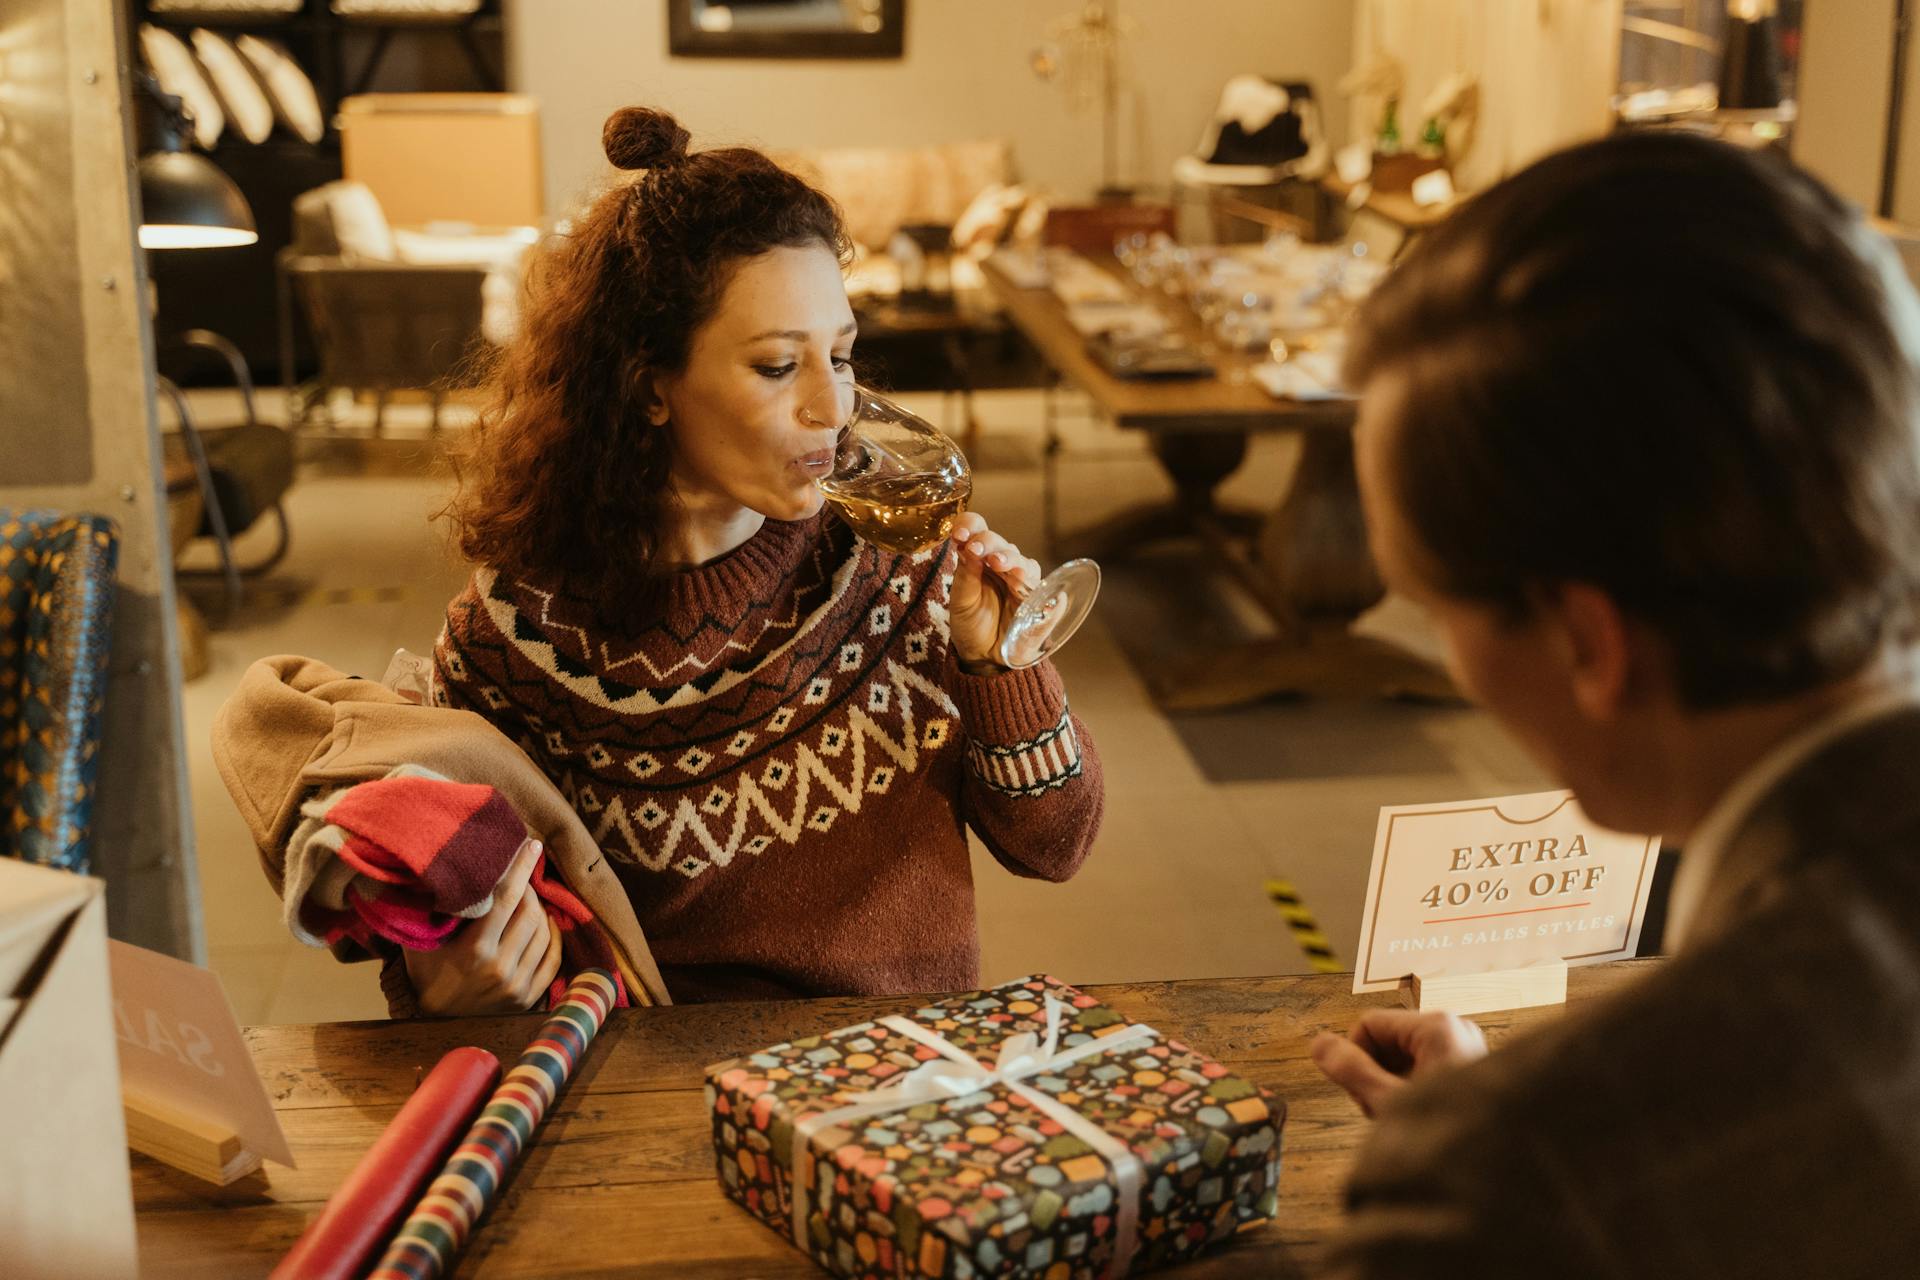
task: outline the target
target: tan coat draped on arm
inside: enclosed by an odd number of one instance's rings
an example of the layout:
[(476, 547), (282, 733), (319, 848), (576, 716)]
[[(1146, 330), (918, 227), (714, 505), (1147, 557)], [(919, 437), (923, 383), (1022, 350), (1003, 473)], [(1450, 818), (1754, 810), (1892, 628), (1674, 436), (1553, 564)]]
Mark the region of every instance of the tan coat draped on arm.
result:
[(557, 788), (517, 745), (476, 713), (413, 703), (384, 685), (345, 674), (313, 659), (283, 654), (254, 662), (216, 716), (211, 740), (215, 762), (258, 847), (264, 871), (277, 892), (282, 892), (287, 841), (299, 819), (299, 805), (315, 794), (386, 776), (395, 766), (411, 762), (458, 781), (495, 786), (547, 851), (552, 869), (602, 924), (621, 962), (632, 1000), (638, 1005), (671, 1003), (627, 894), (582, 823)]

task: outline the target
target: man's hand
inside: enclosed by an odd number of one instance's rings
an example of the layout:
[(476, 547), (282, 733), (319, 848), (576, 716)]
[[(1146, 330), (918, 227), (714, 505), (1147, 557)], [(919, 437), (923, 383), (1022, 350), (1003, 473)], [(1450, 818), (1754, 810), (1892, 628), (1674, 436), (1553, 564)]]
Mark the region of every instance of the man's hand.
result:
[(558, 972), (562, 957), (542, 902), (528, 881), (543, 850), (539, 840), (526, 840), (496, 888), (493, 908), (484, 916), (466, 922), (436, 951), (403, 951), (407, 971), (423, 1011), (443, 1015), (514, 1013), (527, 1011), (550, 986)]
[(1364, 1013), (1347, 1038), (1324, 1032), (1310, 1046), (1314, 1062), (1330, 1080), (1344, 1088), (1367, 1115), (1373, 1116), (1388, 1097), (1412, 1077), (1453, 1065), (1462, 1065), (1487, 1055), (1485, 1039), (1478, 1025), (1451, 1013), (1380, 1009)]

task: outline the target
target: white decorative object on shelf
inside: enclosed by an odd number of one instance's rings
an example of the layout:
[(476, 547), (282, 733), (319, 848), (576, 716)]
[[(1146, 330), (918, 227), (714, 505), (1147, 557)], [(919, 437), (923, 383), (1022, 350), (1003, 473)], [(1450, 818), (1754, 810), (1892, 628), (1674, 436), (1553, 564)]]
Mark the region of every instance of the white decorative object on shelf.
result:
[(250, 62), (264, 84), (276, 115), (289, 130), (307, 142), (318, 143), (323, 139), (325, 126), (324, 115), (311, 79), (285, 48), (274, 42), (250, 34), (239, 36), (235, 43), (240, 53)]
[(154, 15), (189, 17), (210, 20), (293, 16), (302, 10), (305, 0), (150, 0), (148, 11)]
[(225, 114), (199, 63), (183, 41), (171, 31), (149, 24), (142, 24), (139, 34), (144, 59), (165, 93), (180, 98), (193, 124), (194, 142), (203, 149), (212, 149), (225, 129)]
[(337, 15), (350, 18), (402, 18), (415, 21), (432, 20), (452, 20), (476, 14), (480, 7), (480, 0), (332, 0), (331, 9)]
[(231, 42), (206, 28), (195, 28), (191, 34), (193, 49), (220, 99), (223, 110), (239, 136), (251, 144), (261, 144), (271, 135), (274, 117), (273, 109), (259, 83)]

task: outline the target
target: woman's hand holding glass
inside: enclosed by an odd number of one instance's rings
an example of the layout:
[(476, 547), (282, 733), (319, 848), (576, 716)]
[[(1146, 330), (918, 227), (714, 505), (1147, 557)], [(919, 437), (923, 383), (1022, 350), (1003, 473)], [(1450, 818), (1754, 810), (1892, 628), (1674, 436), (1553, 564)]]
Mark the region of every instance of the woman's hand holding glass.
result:
[[(963, 668), (977, 672), (999, 669), (997, 654), (1000, 638), (1018, 601), (1031, 592), (1043, 576), (1039, 562), (1023, 555), (1015, 545), (989, 528), (983, 517), (971, 511), (956, 517), (951, 532), (958, 560), (949, 597), (950, 631), (954, 651)], [(994, 579), (1009, 589), (1004, 592)]]

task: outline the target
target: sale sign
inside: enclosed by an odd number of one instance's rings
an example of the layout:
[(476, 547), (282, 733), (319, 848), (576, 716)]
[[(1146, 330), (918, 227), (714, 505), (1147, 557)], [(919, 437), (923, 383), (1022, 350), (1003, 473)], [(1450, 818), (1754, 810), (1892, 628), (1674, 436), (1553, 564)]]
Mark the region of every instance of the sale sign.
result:
[(233, 1131), (249, 1151), (291, 1168), (295, 1163), (275, 1111), (217, 977), (209, 971), (175, 958), (109, 939), (112, 995), (123, 1096), (150, 1099)]
[(1660, 839), (1600, 829), (1584, 814), (1570, 792), (1559, 791), (1472, 801), (1382, 808), (1363, 913), (1354, 991), (1392, 990), (1405, 976), (1454, 976), (1518, 968), (1555, 959), (1575, 966), (1630, 957), (1636, 952)]

